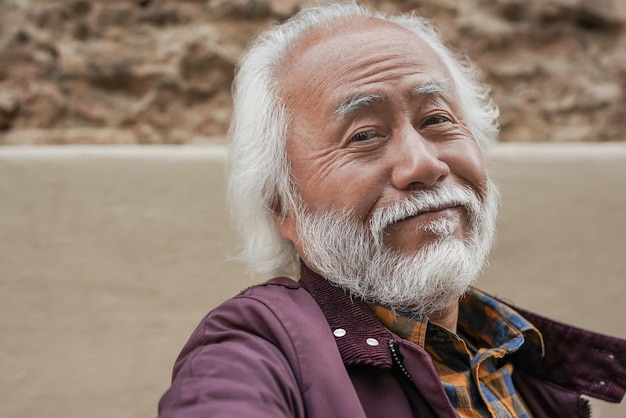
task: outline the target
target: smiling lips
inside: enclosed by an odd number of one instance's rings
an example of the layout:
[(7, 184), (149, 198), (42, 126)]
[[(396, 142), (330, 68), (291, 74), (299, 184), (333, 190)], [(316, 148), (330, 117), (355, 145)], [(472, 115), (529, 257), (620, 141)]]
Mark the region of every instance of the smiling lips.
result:
[(450, 216), (458, 210), (456, 209), (463, 209), (462, 205), (452, 204), (435, 208), (425, 211), (421, 211), (414, 215), (409, 216), (398, 220), (393, 223), (395, 224), (409, 220), (415, 219), (419, 219), (427, 222), (429, 220), (442, 216)]

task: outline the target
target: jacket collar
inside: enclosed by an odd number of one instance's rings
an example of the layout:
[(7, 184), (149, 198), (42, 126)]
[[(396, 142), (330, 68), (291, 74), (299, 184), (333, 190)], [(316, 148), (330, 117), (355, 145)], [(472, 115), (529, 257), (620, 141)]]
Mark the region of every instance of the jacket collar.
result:
[(353, 298), (340, 288), (333, 285), (302, 263), (300, 281), (303, 287), (308, 290), (323, 312), (333, 333), (342, 358), (346, 365), (367, 365), (382, 368), (391, 368), (392, 361), (389, 344), (394, 337), (375, 317), (363, 301)]

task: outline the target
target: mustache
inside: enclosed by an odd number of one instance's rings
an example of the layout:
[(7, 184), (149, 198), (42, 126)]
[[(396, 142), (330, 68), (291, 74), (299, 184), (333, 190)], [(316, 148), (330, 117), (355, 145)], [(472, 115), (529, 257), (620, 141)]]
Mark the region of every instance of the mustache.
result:
[(370, 223), (370, 234), (381, 241), (385, 230), (389, 225), (417, 215), (450, 207), (460, 206), (464, 208), (472, 222), (482, 215), (482, 203), (476, 191), (470, 187), (450, 184), (440, 184), (433, 188), (416, 190), (405, 198), (388, 205), (377, 208), (373, 213)]

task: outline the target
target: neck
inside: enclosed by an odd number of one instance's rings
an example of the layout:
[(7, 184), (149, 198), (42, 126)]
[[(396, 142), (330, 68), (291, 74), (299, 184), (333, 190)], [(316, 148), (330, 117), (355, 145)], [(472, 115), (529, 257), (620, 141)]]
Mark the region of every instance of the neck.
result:
[(457, 330), (458, 317), (458, 313), (459, 309), (458, 302), (455, 302), (445, 309), (441, 311), (426, 315), (430, 321), (440, 326), (445, 328), (451, 332), (456, 334)]

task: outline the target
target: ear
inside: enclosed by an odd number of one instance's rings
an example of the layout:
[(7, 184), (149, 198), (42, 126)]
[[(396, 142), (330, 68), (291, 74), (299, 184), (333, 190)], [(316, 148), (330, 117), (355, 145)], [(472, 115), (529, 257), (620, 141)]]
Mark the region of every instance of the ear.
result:
[(280, 234), (282, 237), (291, 241), (295, 244), (298, 240), (298, 238), (295, 224), (295, 220), (292, 213), (285, 215), (279, 215), (275, 214), (273, 215)]
[(283, 211), (281, 202), (279, 198), (276, 198), (271, 205), (272, 216), (281, 236), (295, 244), (297, 242), (298, 238), (296, 227), (296, 220), (293, 211)]

